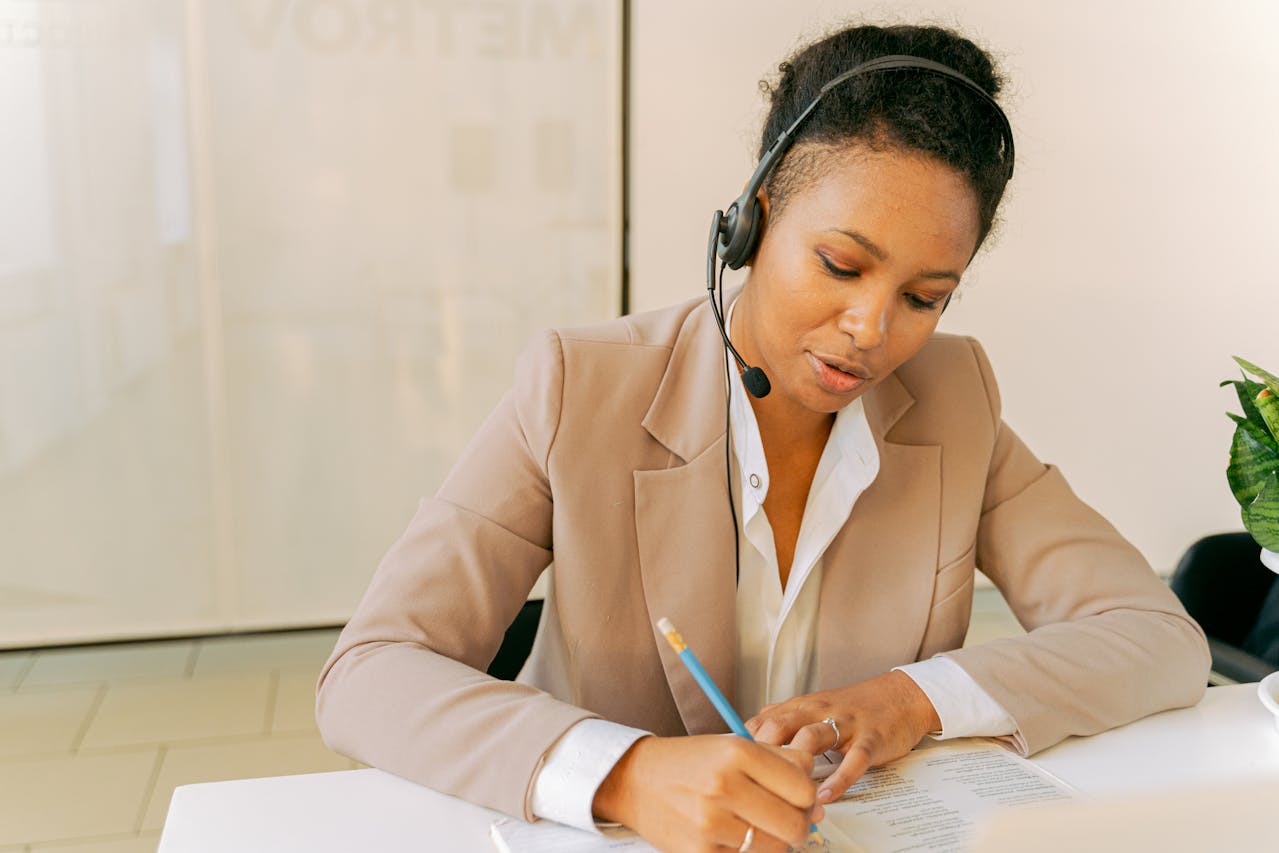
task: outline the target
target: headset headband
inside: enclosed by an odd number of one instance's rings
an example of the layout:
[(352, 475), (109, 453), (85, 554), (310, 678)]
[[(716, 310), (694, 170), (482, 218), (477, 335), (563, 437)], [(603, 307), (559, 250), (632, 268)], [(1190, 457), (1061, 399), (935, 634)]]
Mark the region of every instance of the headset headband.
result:
[(739, 269), (752, 254), (759, 226), (756, 196), (773, 169), (794, 141), (794, 134), (830, 90), (853, 77), (879, 71), (912, 70), (944, 77), (964, 86), (992, 107), (1001, 124), (1003, 147), (1002, 158), (1006, 168), (1006, 180), (1012, 178), (1015, 158), (1012, 130), (1006, 115), (991, 95), (968, 77), (944, 64), (920, 57), (904, 55), (886, 55), (864, 62), (833, 78), (824, 85), (816, 96), (787, 129), (782, 132), (761, 159), (742, 193), (729, 208), (718, 225), (717, 254), (732, 269)]

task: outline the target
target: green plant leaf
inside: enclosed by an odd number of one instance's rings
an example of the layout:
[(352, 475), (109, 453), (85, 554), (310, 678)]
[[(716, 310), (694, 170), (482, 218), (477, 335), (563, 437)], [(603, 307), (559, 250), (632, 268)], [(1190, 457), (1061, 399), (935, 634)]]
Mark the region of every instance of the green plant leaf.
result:
[(1227, 416), (1239, 427), (1246, 428), (1253, 438), (1279, 456), (1279, 438), (1272, 434), (1259, 410), (1254, 405), (1246, 408), (1251, 412), (1251, 417), (1244, 417), (1234, 413), (1226, 412)]
[(1274, 438), (1279, 439), (1279, 395), (1267, 388), (1258, 394), (1254, 402), (1262, 420)]
[(1279, 551), (1279, 472), (1272, 472), (1265, 480), (1256, 498), (1242, 509), (1242, 515), (1245, 527), (1257, 542), (1264, 548), (1274, 551)]
[(1263, 423), (1256, 408), (1255, 399), (1258, 394), (1265, 386), (1261, 383), (1250, 380), (1245, 376), (1239, 380), (1227, 380), (1222, 382), (1219, 387), (1229, 384), (1234, 387), (1245, 417), (1259, 424)]
[(1263, 428), (1249, 421), (1238, 422), (1232, 443), (1226, 475), (1233, 494), (1242, 507), (1247, 507), (1258, 495), (1269, 475), (1279, 470), (1279, 454), (1266, 439), (1274, 440)]
[(1272, 393), (1279, 395), (1279, 378), (1257, 366), (1235, 355), (1234, 359), (1244, 370), (1258, 377), (1271, 389)]

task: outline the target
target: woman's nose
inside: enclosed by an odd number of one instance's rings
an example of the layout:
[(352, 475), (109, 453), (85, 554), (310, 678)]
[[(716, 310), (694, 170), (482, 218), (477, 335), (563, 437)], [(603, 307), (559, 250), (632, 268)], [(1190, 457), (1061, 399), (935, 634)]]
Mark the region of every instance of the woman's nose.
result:
[(883, 345), (886, 338), (892, 306), (893, 294), (883, 293), (879, 288), (869, 287), (858, 288), (859, 292), (851, 297), (838, 318), (838, 325), (840, 330), (851, 337), (856, 348), (860, 350), (871, 350)]

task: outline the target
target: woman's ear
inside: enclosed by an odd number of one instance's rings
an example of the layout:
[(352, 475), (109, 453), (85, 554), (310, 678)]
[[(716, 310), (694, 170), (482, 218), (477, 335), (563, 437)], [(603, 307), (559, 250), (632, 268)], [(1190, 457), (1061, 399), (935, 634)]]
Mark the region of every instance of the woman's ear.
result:
[(762, 244), (769, 221), (770, 201), (766, 189), (762, 188), (757, 193), (756, 197), (759, 209), (758, 221), (754, 224), (757, 233), (757, 237), (750, 256), (743, 266), (751, 267), (761, 244)]
[(761, 187), (756, 196), (760, 206), (760, 212), (762, 217), (761, 228), (767, 222), (770, 204), (770, 200), (766, 189)]

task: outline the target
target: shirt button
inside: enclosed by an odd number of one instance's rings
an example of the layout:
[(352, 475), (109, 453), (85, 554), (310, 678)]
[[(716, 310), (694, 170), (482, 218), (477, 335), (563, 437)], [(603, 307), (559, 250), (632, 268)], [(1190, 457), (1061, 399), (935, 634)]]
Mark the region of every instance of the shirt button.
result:
[(749, 477), (749, 481), (752, 488), (758, 489), (760, 485), (760, 479), (757, 474), (752, 473)]

